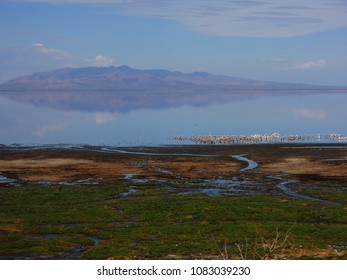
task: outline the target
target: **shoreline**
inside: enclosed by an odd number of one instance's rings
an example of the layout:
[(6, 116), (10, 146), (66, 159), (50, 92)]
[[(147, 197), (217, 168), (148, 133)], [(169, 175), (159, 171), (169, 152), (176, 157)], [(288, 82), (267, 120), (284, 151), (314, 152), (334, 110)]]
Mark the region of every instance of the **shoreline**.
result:
[(315, 146), (319, 145), (324, 146), (347, 146), (347, 141), (334, 141), (325, 142), (321, 141), (313, 142), (292, 142), (268, 142), (246, 143), (220, 144), (202, 144), (186, 143), (175, 144), (171, 143), (167, 144), (141, 145), (123, 145), (101, 144), (93, 144), (61, 143), (56, 143), (34, 144), (20, 144), (16, 143), (6, 144), (0, 144), (0, 149), (19, 148), (33, 148), (33, 149), (54, 147), (59, 148), (79, 148), (98, 147), (102, 148), (103, 147), (118, 148), (122, 149), (129, 148), (146, 148), (177, 147), (235, 147), (239, 146), (243, 147), (248, 146), (280, 146)]

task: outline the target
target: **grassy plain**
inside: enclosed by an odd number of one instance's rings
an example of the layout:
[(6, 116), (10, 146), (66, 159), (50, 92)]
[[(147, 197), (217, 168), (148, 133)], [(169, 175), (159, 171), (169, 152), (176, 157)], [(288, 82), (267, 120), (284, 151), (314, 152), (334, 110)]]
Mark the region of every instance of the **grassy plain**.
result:
[[(247, 259), (347, 259), (347, 145), (318, 145), (282, 144), (277, 145), (193, 146), (135, 147), (121, 149), (130, 153), (87, 146), (74, 149), (62, 148), (31, 149), (4, 147), (0, 149), (0, 175), (12, 181), (0, 180), (0, 259), (7, 259)], [(301, 195), (321, 199), (319, 202), (289, 195), (277, 187), (278, 181), (270, 176), (280, 176), (285, 180), (293, 180), (288, 186), (290, 190)], [(248, 164), (230, 157), (241, 154), (259, 164), (256, 169), (243, 172), (239, 170)]]

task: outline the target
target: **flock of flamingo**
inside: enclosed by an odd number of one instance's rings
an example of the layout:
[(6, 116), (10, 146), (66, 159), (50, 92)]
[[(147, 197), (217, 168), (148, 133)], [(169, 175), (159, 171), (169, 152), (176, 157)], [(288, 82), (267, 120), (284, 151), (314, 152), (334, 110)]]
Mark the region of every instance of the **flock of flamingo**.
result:
[(204, 144), (211, 145), (226, 144), (224, 145), (233, 144), (244, 144), (248, 143), (252, 144), (259, 143), (265, 143), (300, 142), (317, 142), (321, 141), (328, 142), (347, 142), (347, 135), (341, 134), (329, 134), (322, 136), (320, 134), (312, 135), (305, 135), (296, 134), (282, 135), (278, 133), (274, 133), (270, 134), (263, 134), (241, 135), (202, 135), (190, 136), (178, 135), (169, 137), (169, 140), (179, 141), (180, 142), (185, 142), (189, 141), (195, 144)]

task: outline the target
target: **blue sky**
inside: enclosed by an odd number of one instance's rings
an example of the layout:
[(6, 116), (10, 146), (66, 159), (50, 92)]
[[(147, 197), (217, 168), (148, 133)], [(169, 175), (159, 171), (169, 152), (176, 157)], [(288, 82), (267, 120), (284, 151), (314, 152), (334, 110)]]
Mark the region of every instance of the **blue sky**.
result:
[(65, 67), (128, 65), (135, 68), (144, 69), (160, 68), (185, 72), (202, 71), (218, 74), (272, 81), (332, 85), (347, 85), (347, 0), (266, 0), (262, 1), (204, 0), (81, 0), (0, 0), (0, 82), (19, 75)]

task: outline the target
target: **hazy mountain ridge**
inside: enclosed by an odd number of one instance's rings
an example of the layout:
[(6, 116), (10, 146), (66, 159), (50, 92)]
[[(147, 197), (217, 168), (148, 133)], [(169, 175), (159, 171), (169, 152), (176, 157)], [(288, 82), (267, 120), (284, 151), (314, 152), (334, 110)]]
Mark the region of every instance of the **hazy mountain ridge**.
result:
[(193, 90), (204, 89), (208, 90), (229, 89), (300, 89), (324, 89), (325, 87), (300, 84), (296, 84), (269, 82), (255, 80), (243, 78), (238, 78), (221, 75), (213, 75), (206, 72), (195, 72), (186, 74), (181, 72), (157, 69), (149, 70), (138, 70), (124, 65), (117, 67), (95, 67), (73, 68), (67, 68), (35, 73), (31, 75), (23, 76), (12, 79), (0, 85), (0, 90)]

